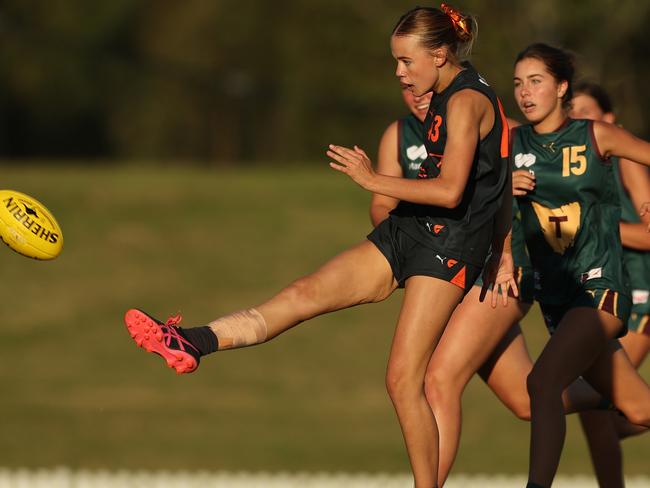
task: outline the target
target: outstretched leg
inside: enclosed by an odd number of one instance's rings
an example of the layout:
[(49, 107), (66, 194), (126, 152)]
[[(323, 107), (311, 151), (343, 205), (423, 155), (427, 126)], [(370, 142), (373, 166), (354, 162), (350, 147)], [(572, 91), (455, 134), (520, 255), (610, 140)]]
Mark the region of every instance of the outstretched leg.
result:
[(239, 311), (211, 322), (208, 326), (186, 329), (176, 328), (177, 319), (164, 324), (138, 310), (129, 310), (125, 317), (127, 328), (138, 345), (149, 351), (161, 355), (170, 367), (174, 368), (180, 374), (195, 370), (201, 356), (217, 350), (245, 347), (265, 342), (303, 321), (318, 315), (364, 303), (381, 301), (389, 296), (397, 286), (389, 263), (375, 245), (368, 241), (363, 242), (339, 254), (313, 273), (295, 281), (269, 300), (254, 308)]

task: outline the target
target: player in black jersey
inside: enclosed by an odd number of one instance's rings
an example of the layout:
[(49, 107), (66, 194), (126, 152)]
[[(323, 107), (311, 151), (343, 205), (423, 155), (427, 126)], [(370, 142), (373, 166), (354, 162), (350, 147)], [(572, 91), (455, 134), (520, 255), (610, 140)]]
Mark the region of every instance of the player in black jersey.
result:
[[(389, 176), (397, 177), (416, 178), (422, 162), (426, 159), (427, 153), (424, 144), (424, 123), (431, 99), (432, 92), (417, 97), (407, 85), (401, 85), (402, 97), (410, 113), (406, 116), (391, 123), (384, 132), (380, 141), (376, 169), (377, 173)], [(370, 211), (371, 222), (375, 226), (387, 218), (390, 211), (397, 206), (398, 200), (389, 196), (372, 193)]]
[[(455, 140), (452, 119), (462, 113), (469, 115), (475, 109), (455, 107), (455, 96), (469, 89), (475, 100), (482, 100), (481, 94), (490, 97), (494, 113), (500, 113), (500, 140), (492, 140), (492, 151), (487, 149), (487, 140), (479, 130), (478, 138), (485, 144), (483, 150), (492, 152), (499, 145), (499, 155), (507, 157), (507, 126), (498, 102), (488, 90), (488, 84), (468, 65), (453, 78), (444, 89), (435, 88), (435, 78), (422, 83), (421, 65), (427, 62), (444, 64), (437, 58), (421, 60), (413, 53), (415, 40), (407, 38), (394, 37), (392, 45), (395, 56), (398, 60), (398, 74), (402, 82), (412, 86), (415, 94), (423, 93), (434, 82), (434, 95), (425, 125), (425, 143), (429, 157), (421, 167), (420, 178), (429, 180), (431, 184), (428, 188), (419, 181), (401, 181), (397, 178), (381, 176), (373, 183), (366, 179), (372, 174), (369, 160), (362, 151), (341, 149), (329, 155), (340, 164), (332, 166), (349, 175), (363, 187), (378, 193), (388, 194), (400, 202), (387, 220), (383, 221), (369, 237), (382, 251), (390, 262), (398, 282), (406, 284), (405, 305), (415, 287), (439, 289), (438, 301), (451, 298), (449, 312), (457, 305), (456, 299), (441, 294), (454, 290), (443, 286), (446, 280), (465, 290), (471, 288), (481, 264), (477, 257), (486, 256), (489, 243), (486, 232), (492, 234), (492, 224), (482, 218), (480, 208), (484, 208), (488, 214), (503, 203), (503, 199), (511, 200), (509, 189), (504, 194), (502, 185), (506, 184), (509, 174), (494, 171), (494, 166), (478, 164), (476, 153), (470, 171), (473, 177), (466, 180), (469, 190), (459, 199), (460, 195), (451, 201), (445, 201), (444, 186), (432, 184), (451, 177), (450, 182), (463, 173), (451, 175), (451, 171), (460, 169), (456, 163), (468, 157), (467, 153), (450, 151), (450, 141)], [(422, 337), (400, 337), (399, 326), (391, 357), (391, 364), (397, 355), (407, 357), (422, 368), (422, 357), (414, 347), (415, 356), (410, 356), (411, 341), (419, 341)], [(430, 443), (426, 436), (436, 432), (436, 424), (405, 427), (426, 434), (421, 444), (436, 448), (435, 441)], [(400, 417), (413, 401), (399, 401), (400, 391), (393, 391), (392, 397)], [(426, 460), (428, 467), (423, 474), (426, 486), (435, 481), (428, 477), (437, 467)], [(469, 150), (465, 142), (477, 137), (467, 134), (463, 142), (456, 138), (456, 143)], [(409, 444), (409, 435), (401, 422), (409, 450), (418, 447)], [(422, 300), (422, 313), (433, 307)], [(425, 357), (430, 357), (433, 349), (428, 343)], [(419, 486), (418, 468), (413, 464), (417, 485)], [(428, 276), (439, 278), (440, 282), (428, 280)], [(441, 323), (435, 327), (441, 332), (445, 325)], [(390, 384), (391, 366), (389, 363), (389, 389), (393, 388)], [(495, 188), (495, 184), (502, 188), (499, 195)], [(442, 190), (439, 197), (433, 191)], [(431, 255), (439, 262), (431, 262)], [(421, 392), (422, 386), (418, 384), (417, 391)]]
[[(513, 216), (512, 246), (520, 297), (508, 296), (508, 307), (493, 308), (490, 303), (479, 299), (482, 285), (477, 282), (453, 313), (427, 367), (425, 391), (427, 399), (435, 415), (439, 431), (440, 444), (438, 483), (441, 487), (446, 480), (456, 455), (460, 437), (462, 392), (469, 381), (478, 370), (482, 378), (507, 406), (519, 417), (529, 419), (529, 400), (525, 385), (525, 379), (533, 365), (518, 323), (532, 305), (532, 274), (520, 232), (515, 239), (515, 225), (517, 218)], [(392, 123), (385, 131), (380, 141), (376, 171), (382, 174), (397, 177), (416, 178), (421, 162), (419, 154), (423, 149), (426, 156), (424, 122), (431, 96), (431, 92), (417, 98), (407, 87), (402, 86), (403, 98), (411, 114)], [(379, 194), (373, 194), (370, 209), (371, 222), (375, 227), (387, 218), (390, 212), (399, 204), (399, 200)], [(590, 391), (581, 404), (596, 405), (600, 399)], [(570, 404), (572, 399), (567, 398), (567, 407), (570, 411), (581, 407)], [(508, 120), (508, 126), (519, 125), (515, 120)]]
[(330, 167), (346, 174), (366, 190), (401, 200), (396, 210), (372, 232), (366, 241), (339, 254), (315, 272), (296, 281), (262, 304), (218, 319), (203, 327), (179, 328), (175, 317), (164, 324), (135, 308), (126, 312), (125, 323), (135, 342), (146, 350), (160, 354), (179, 374), (195, 370), (202, 356), (218, 350), (256, 345), (269, 340), (296, 325), (315, 316), (364, 303), (382, 301), (402, 283), (405, 288), (403, 303), (390, 353), (386, 383), (402, 429), (417, 488), (437, 487), (438, 435), (435, 418), (424, 394), (426, 366), (451, 314), (483, 268), (492, 245), (486, 282), (495, 284), (492, 300), (496, 303), (499, 292), (506, 300), (508, 288), (516, 288), (508, 239), (510, 226), (510, 173), (507, 160), (508, 135), (500, 105), (491, 88), (469, 63), (461, 63), (461, 58), (468, 54), (476, 31), (474, 21), (443, 4), (442, 8), (415, 8), (401, 17), (391, 36), (391, 48), (397, 63), (397, 75), (418, 97), (432, 90), (433, 94), (427, 120), (427, 158), (417, 181), (376, 174), (363, 149), (331, 145), (327, 154), (333, 161)]
[[(650, 221), (650, 214), (643, 221), (637, 213), (643, 202), (650, 201), (650, 174), (647, 168), (625, 159), (612, 158), (615, 166), (614, 175), (617, 181), (622, 210), (620, 228), (624, 262), (629, 277), (632, 293), (632, 313), (628, 322), (628, 334), (620, 339), (621, 344), (633, 365), (638, 369), (650, 349), (650, 267), (650, 234), (647, 230), (647, 226)], [(612, 412), (587, 411), (580, 413), (580, 418), (588, 443), (592, 461), (600, 486), (610, 488), (624, 488), (624, 481), (620, 439), (636, 433), (621, 425), (619, 416)], [(571, 117), (599, 120), (611, 123), (616, 122), (611, 100), (603, 88), (593, 83), (582, 82), (574, 88), (575, 95), (572, 101)]]
[(581, 375), (621, 410), (632, 423), (650, 426), (650, 389), (630, 363), (616, 338), (624, 333), (631, 302), (623, 273), (622, 253), (618, 229), (620, 213), (610, 158), (618, 155), (650, 166), (650, 144), (611, 124), (568, 119), (567, 109), (572, 96), (573, 61), (563, 50), (536, 43), (520, 53), (515, 64), (514, 91), (517, 104), (530, 124), (513, 130), (512, 153), (515, 162), (525, 163), (535, 174), (535, 189), (518, 198), (526, 242), (535, 272), (536, 297), (552, 334), (526, 380), (531, 402), (531, 448), (528, 487), (550, 487), (558, 466), (566, 428), (561, 396), (564, 389)]

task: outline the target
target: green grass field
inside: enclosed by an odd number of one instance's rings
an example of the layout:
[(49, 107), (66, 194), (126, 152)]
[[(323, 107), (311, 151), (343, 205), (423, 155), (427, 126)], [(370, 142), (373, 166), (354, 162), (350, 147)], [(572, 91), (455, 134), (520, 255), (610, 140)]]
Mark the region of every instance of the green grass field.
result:
[[(367, 211), (370, 196), (333, 170), (297, 166), (221, 171), (63, 167), (30, 167), (19, 170), (4, 164), (2, 187), (24, 191), (42, 200), (59, 219), (65, 238), (64, 253), (53, 262), (36, 262), (0, 248), (3, 305), (0, 310), (0, 439), (1, 465), (8, 467), (53, 467), (240, 470), (283, 470), (408, 471), (408, 465), (396, 419), (384, 388), (384, 369), (402, 292), (383, 303), (361, 307), (318, 318), (263, 346), (218, 354), (205, 360), (198, 373), (178, 378), (160, 359), (136, 349), (121, 321), (125, 309), (136, 306), (161, 316), (183, 312), (185, 324), (203, 324), (226, 312), (260, 302), (293, 279), (312, 270), (339, 251), (363, 239), (370, 227)], [(509, 414), (479, 380), (468, 387), (464, 402), (464, 433), (455, 472), (520, 473), (527, 471), (528, 425)], [(561, 473), (590, 473), (588, 456), (575, 418), (571, 418), (561, 468)], [(626, 474), (648, 474), (649, 436), (624, 441)], [(546, 334), (536, 307), (523, 324), (533, 354), (539, 351)]]

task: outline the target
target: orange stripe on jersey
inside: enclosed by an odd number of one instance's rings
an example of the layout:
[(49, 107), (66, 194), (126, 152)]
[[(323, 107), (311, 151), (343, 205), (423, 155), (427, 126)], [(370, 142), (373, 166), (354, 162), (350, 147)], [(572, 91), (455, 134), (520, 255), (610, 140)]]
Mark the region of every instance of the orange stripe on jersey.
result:
[(502, 158), (507, 158), (509, 155), (509, 129), (506, 117), (501, 103), (497, 97), (498, 108), (502, 124), (501, 143), (501, 152), (500, 154)]

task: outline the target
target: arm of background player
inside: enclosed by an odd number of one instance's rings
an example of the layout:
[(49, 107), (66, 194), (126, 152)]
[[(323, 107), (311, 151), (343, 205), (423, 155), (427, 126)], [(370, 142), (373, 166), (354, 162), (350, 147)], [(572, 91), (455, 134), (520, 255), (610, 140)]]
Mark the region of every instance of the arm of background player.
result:
[[(620, 159), (619, 166), (623, 185), (629, 194), (635, 208), (638, 209), (646, 202), (650, 201), (650, 174), (647, 168), (627, 159)], [(620, 229), (622, 244), (626, 247), (642, 251), (646, 251), (650, 250), (650, 235), (647, 230), (647, 226), (650, 221), (650, 213), (641, 217), (642, 223), (636, 223), (620, 222)]]
[[(399, 149), (398, 145), (399, 137), (399, 122), (395, 121), (387, 127), (380, 141), (376, 169), (376, 173), (396, 177), (403, 177), (403, 173), (399, 160)], [(388, 217), (388, 213), (397, 206), (399, 200), (391, 197), (375, 193), (373, 193), (371, 198), (370, 211), (370, 218), (373, 226), (376, 226)]]
[(593, 124), (594, 137), (602, 157), (607, 158), (615, 156), (637, 162), (646, 166), (650, 166), (650, 143), (633, 135), (625, 129), (615, 125), (600, 121), (594, 121)]
[(480, 136), (480, 126), (487, 114), (492, 112), (492, 107), (487, 97), (473, 90), (465, 89), (453, 95), (448, 103), (447, 130), (447, 138), (440, 173), (437, 178), (415, 180), (376, 174), (369, 159), (363, 150), (357, 147), (350, 149), (340, 146), (330, 145), (326, 155), (337, 162), (330, 162), (331, 168), (344, 173), (366, 190), (417, 204), (430, 205), (446, 208), (456, 208), (462, 200), (472, 166), (474, 156)]

